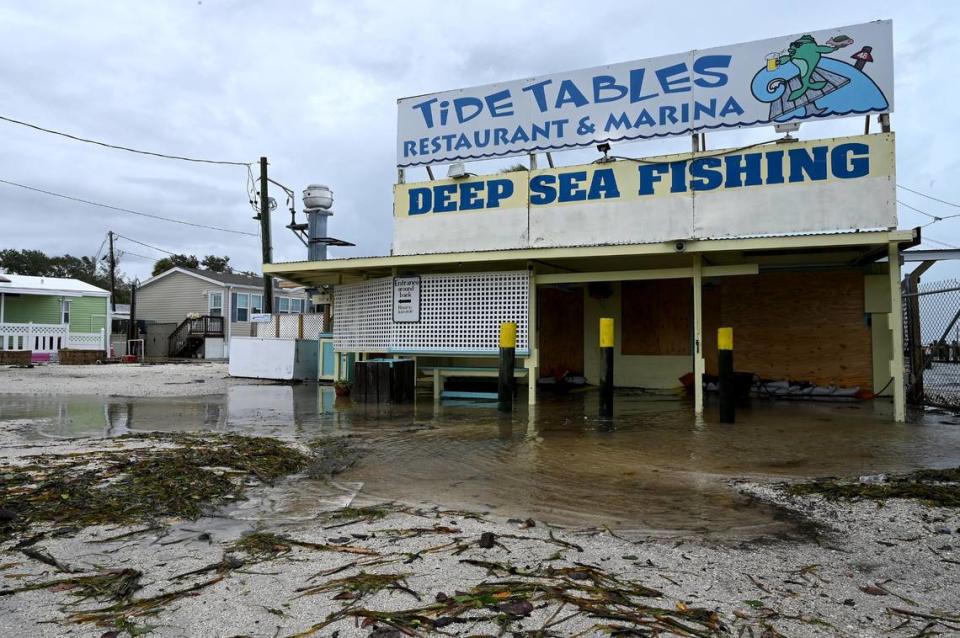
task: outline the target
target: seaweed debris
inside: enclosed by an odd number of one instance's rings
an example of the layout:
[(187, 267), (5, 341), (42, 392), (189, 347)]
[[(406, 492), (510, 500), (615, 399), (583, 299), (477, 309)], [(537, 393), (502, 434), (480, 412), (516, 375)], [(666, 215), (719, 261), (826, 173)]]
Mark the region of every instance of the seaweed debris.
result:
[(787, 493), (795, 496), (820, 495), (829, 500), (867, 500), (884, 501), (892, 499), (915, 499), (930, 506), (951, 507), (960, 507), (960, 467), (942, 470), (923, 469), (908, 474), (885, 477), (881, 480), (859, 481), (820, 480), (786, 485), (785, 489)]
[(254, 532), (243, 536), (232, 544), (231, 549), (241, 551), (254, 558), (261, 559), (273, 558), (289, 552), (293, 546), (319, 551), (339, 552), (369, 556), (375, 556), (380, 555), (375, 550), (349, 545), (316, 543), (294, 539), (287, 536), (265, 532)]
[(142, 587), (139, 582), (142, 575), (140, 571), (133, 569), (108, 570), (107, 571), (87, 576), (77, 576), (47, 581), (41, 581), (14, 588), (0, 590), (0, 596), (4, 596), (27, 591), (47, 589), (54, 591), (66, 591), (82, 600), (87, 599), (93, 599), (105, 601), (109, 600), (119, 602), (129, 601), (132, 595)]
[(23, 465), (0, 460), (0, 502), (9, 514), (0, 524), (0, 541), (25, 531), (37, 523), (84, 526), (103, 524), (127, 524), (170, 516), (191, 519), (198, 517), (207, 507), (240, 498), (252, 479), (267, 483), (306, 468), (311, 457), (275, 439), (235, 435), (139, 434), (117, 438), (120, 443), (147, 441), (155, 445), (100, 450), (68, 455), (44, 454), (27, 458)]
[[(356, 592), (366, 587), (395, 588), (399, 574), (378, 575), (381, 580), (367, 581), (378, 576), (364, 573), (302, 590), (304, 594), (340, 590), (339, 599), (351, 601), (345, 607), (328, 615), (324, 620), (291, 637), (302, 638), (313, 635), (338, 621), (352, 618), (364, 628), (381, 626), (404, 635), (417, 636), (437, 632), (454, 623), (494, 622), (502, 628), (501, 634), (518, 627), (514, 623), (528, 617), (538, 608), (556, 606), (555, 610), (536, 636), (569, 635), (551, 631), (578, 616), (597, 620), (594, 629), (615, 635), (651, 636), (670, 635), (704, 638), (723, 635), (726, 629), (716, 611), (678, 604), (674, 607), (651, 605), (645, 599), (662, 597), (660, 592), (637, 583), (620, 579), (589, 565), (578, 565), (562, 569), (545, 568), (529, 569), (483, 561), (466, 560), (462, 563), (486, 569), (492, 576), (510, 576), (505, 580), (481, 583), (465, 591), (457, 591), (450, 595), (438, 593), (435, 602), (408, 609), (384, 611), (359, 607)], [(573, 612), (557, 618), (563, 608)]]
[(333, 599), (357, 601), (370, 594), (385, 590), (392, 590), (404, 592), (412, 596), (417, 600), (421, 600), (419, 595), (407, 586), (406, 579), (410, 574), (406, 573), (388, 574), (378, 574), (361, 571), (355, 575), (329, 581), (322, 584), (298, 589), (299, 597), (334, 591), (338, 592)]

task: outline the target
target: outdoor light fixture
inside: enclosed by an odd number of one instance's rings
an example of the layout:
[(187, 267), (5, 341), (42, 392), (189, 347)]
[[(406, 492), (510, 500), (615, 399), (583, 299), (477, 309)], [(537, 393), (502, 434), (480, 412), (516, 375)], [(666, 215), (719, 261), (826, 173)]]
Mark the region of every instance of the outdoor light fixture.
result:
[(453, 179), (460, 179), (464, 178), (468, 176), (465, 166), (464, 162), (457, 162), (450, 165), (449, 164), (447, 176)]
[(603, 153), (604, 155), (602, 162), (606, 162), (610, 161), (608, 154), (611, 149), (611, 145), (607, 142), (605, 142), (597, 145), (597, 150)]

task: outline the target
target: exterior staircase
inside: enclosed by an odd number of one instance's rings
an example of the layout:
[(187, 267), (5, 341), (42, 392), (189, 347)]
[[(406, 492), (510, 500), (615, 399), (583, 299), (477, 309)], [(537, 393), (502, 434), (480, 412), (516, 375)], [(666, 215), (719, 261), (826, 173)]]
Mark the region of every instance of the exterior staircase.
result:
[(223, 317), (217, 316), (204, 315), (197, 318), (186, 318), (170, 336), (168, 342), (168, 356), (175, 358), (191, 358), (195, 357), (204, 344), (205, 338), (224, 338), (224, 332)]

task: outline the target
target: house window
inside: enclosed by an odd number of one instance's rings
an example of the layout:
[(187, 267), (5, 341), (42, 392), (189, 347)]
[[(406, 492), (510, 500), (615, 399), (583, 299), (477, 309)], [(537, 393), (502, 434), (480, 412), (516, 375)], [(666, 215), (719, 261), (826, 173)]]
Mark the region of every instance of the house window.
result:
[(249, 321), (249, 295), (245, 293), (233, 293), (231, 299), (233, 307), (232, 320), (236, 322), (245, 322)]
[(222, 293), (210, 293), (208, 299), (209, 300), (208, 307), (208, 314), (211, 316), (222, 316)]
[(290, 313), (290, 299), (281, 297), (278, 301), (277, 306), (277, 312), (282, 313)]
[(72, 302), (68, 300), (63, 300), (61, 303), (61, 324), (69, 324), (70, 322), (71, 304)]
[(251, 294), (250, 298), (251, 302), (251, 313), (263, 313), (263, 296), (259, 294)]
[(303, 312), (303, 300), (299, 299), (292, 299), (290, 302), (290, 309), (291, 313), (298, 314)]

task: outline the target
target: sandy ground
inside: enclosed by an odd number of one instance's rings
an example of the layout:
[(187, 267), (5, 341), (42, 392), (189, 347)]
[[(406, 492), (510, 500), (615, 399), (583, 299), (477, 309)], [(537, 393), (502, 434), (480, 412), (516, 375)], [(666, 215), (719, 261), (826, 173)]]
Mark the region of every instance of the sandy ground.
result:
[[(382, 519), (350, 523), (332, 522), (328, 512), (317, 510), (314, 519), (283, 530), (294, 540), (350, 549), (328, 551), (296, 546), (274, 557), (255, 559), (230, 548), (230, 542), (270, 521), (205, 518), (108, 540), (144, 526), (129, 528), (94, 527), (59, 537), (52, 535), (33, 545), (77, 572), (69, 574), (26, 556), (8, 542), (0, 556), (0, 589), (115, 569), (135, 568), (144, 574), (138, 600), (188, 589), (198, 589), (142, 617), (131, 612), (124, 621), (129, 636), (150, 628), (149, 636), (357, 636), (398, 637), (402, 635), (381, 623), (363, 627), (353, 618), (342, 618), (312, 634), (304, 633), (334, 613), (349, 609), (393, 611), (431, 605), (439, 594), (451, 596), (482, 583), (501, 582), (505, 593), (525, 578), (468, 561), (484, 561), (522, 570), (594, 567), (625, 582), (640, 584), (658, 591), (641, 602), (662, 609), (694, 608), (714, 611), (727, 633), (662, 635), (800, 636), (909, 636), (960, 635), (960, 512), (903, 501), (834, 504), (817, 497), (787, 497), (777, 486), (743, 482), (736, 488), (786, 509), (821, 531), (805, 542), (769, 540), (719, 544), (690, 539), (624, 538), (607, 529), (557, 529), (539, 521), (533, 526), (459, 511), (417, 510), (393, 511)], [(0, 596), (0, 635), (110, 637), (118, 626), (76, 622), (70, 614), (104, 609), (108, 603), (76, 600), (66, 586)], [(606, 635), (611, 621), (576, 612), (574, 608), (550, 600), (538, 602), (509, 626), (510, 635)], [(361, 573), (403, 574), (406, 590), (372, 592), (356, 600), (343, 599), (341, 587), (322, 592), (303, 591)], [(464, 616), (470, 620), (444, 628), (448, 635), (500, 635), (495, 613), (482, 609)], [(91, 440), (61, 445), (59, 454), (119, 443)], [(178, 578), (181, 574), (224, 563), (229, 555), (246, 562)], [(492, 531), (498, 543), (484, 549), (479, 541), (483, 533)], [(412, 635), (441, 635), (422, 628)]]
[[(500, 572), (468, 561), (486, 561), (522, 571), (592, 567), (622, 580), (658, 590), (642, 604), (669, 610), (688, 608), (715, 611), (725, 631), (714, 635), (767, 637), (860, 636), (916, 637), (960, 634), (960, 511), (907, 501), (835, 503), (816, 497), (788, 497), (777, 485), (739, 482), (735, 489), (778, 507), (820, 531), (805, 541), (768, 539), (721, 543), (699, 539), (625, 538), (607, 529), (558, 529), (540, 521), (530, 528), (480, 513), (404, 509), (382, 519), (344, 524), (331, 522), (328, 504), (318, 503), (312, 518), (279, 528), (270, 519), (216, 515), (196, 521), (163, 521), (170, 525), (106, 541), (136, 528), (95, 527), (44, 537), (33, 545), (77, 572), (68, 574), (24, 554), (10, 542), (0, 546), (0, 636), (68, 636), (109, 638), (147, 631), (153, 637), (300, 636), (332, 614), (348, 609), (391, 611), (431, 605), (440, 593), (450, 597), (483, 583), (524, 580), (524, 576)], [(31, 369), (0, 368), (0, 393), (148, 396), (182, 396), (222, 393), (232, 382), (223, 363), (152, 366), (41, 366)], [(74, 622), (71, 613), (104, 609), (109, 603), (75, 599), (70, 585), (9, 594), (3, 589), (126, 567), (144, 572), (136, 599), (197, 588), (144, 616), (129, 613), (121, 626)], [(544, 599), (510, 623), (506, 636), (610, 635), (611, 620), (580, 614), (570, 605)], [(254, 559), (230, 548), (241, 534), (259, 529), (282, 532), (295, 540), (328, 545), (347, 544), (370, 554), (295, 546), (273, 557)], [(303, 591), (364, 572), (402, 575), (408, 591), (374, 591), (357, 600), (344, 599), (339, 588), (321, 592)], [(3, 456), (9, 461), (40, 452), (68, 454), (119, 443), (97, 439), (63, 441), (41, 446), (23, 443), (12, 430), (3, 439)], [(484, 608), (441, 630), (448, 635), (503, 635), (495, 613)], [(363, 627), (355, 618), (343, 618), (308, 635), (401, 637), (382, 622)], [(485, 549), (478, 542), (483, 532), (493, 533), (498, 543)], [(215, 564), (228, 565), (181, 578), (176, 576)], [(440, 635), (422, 628), (411, 635)], [(244, 565), (223, 560), (238, 556)], [(273, 488), (254, 487), (267, 496)]]
[(30, 368), (0, 367), (0, 394), (121, 396), (138, 397), (192, 396), (225, 393), (229, 385), (240, 384), (270, 383), (247, 379), (229, 378), (227, 363), (202, 362), (177, 364), (121, 364), (74, 366), (54, 364), (40, 365)]

